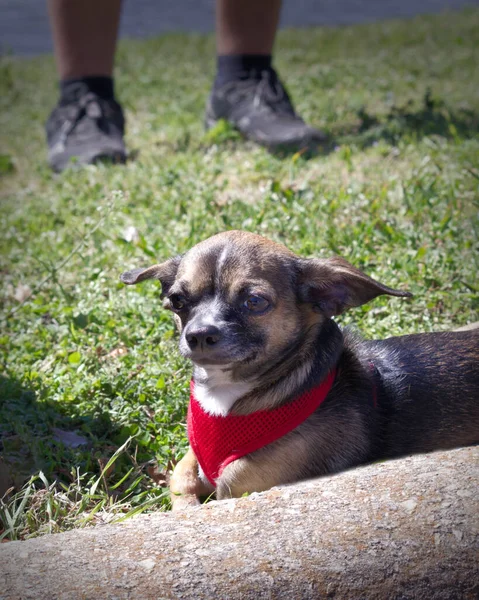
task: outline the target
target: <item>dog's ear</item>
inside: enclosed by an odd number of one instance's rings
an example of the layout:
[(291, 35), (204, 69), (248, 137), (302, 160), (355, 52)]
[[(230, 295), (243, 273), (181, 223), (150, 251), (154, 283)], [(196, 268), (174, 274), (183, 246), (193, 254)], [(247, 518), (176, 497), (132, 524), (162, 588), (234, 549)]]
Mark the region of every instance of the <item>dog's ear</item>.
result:
[(299, 266), (299, 296), (302, 301), (312, 303), (316, 309), (329, 317), (340, 314), (349, 308), (361, 305), (383, 294), (402, 297), (411, 297), (411, 293), (390, 288), (376, 281), (365, 274), (340, 257), (334, 257), (329, 259), (301, 259)]
[(162, 287), (162, 296), (172, 284), (176, 277), (178, 267), (181, 261), (181, 256), (176, 256), (162, 263), (145, 268), (138, 268), (125, 272), (120, 275), (120, 280), (127, 285), (132, 285), (141, 282), (145, 280), (154, 278), (160, 280)]

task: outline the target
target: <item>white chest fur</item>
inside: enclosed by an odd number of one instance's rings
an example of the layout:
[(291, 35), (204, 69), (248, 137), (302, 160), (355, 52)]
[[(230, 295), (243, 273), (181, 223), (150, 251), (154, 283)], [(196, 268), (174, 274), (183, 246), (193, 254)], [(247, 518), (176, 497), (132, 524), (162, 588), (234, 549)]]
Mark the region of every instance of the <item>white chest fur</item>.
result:
[(215, 416), (226, 416), (235, 402), (252, 389), (251, 384), (242, 382), (232, 382), (228, 372), (217, 367), (210, 367), (206, 369), (201, 367), (196, 367), (195, 372), (195, 397), (206, 412)]

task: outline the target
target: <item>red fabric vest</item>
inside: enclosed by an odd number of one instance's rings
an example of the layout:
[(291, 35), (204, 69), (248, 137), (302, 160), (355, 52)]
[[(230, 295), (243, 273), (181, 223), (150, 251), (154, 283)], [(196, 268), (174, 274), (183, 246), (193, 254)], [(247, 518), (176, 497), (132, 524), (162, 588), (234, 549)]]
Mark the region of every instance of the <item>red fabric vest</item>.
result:
[(309, 417), (323, 402), (331, 388), (336, 376), (335, 368), (328, 375), (323, 382), (316, 387), (307, 391), (291, 402), (275, 409), (259, 411), (246, 415), (238, 415), (214, 416), (204, 411), (194, 394), (194, 381), (191, 382), (191, 390), (187, 421), (189, 442), (205, 475), (214, 487), (216, 480), (228, 464), (237, 459), (259, 449), (283, 436), (294, 429)]

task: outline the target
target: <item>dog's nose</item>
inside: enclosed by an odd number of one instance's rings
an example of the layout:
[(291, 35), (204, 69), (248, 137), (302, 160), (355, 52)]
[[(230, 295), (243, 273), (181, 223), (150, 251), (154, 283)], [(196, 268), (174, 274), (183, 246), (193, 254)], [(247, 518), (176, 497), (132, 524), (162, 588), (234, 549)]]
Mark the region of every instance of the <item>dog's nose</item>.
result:
[(207, 350), (214, 346), (219, 341), (221, 336), (220, 331), (217, 327), (213, 325), (201, 326), (185, 333), (185, 338), (191, 350), (199, 349), (203, 350)]

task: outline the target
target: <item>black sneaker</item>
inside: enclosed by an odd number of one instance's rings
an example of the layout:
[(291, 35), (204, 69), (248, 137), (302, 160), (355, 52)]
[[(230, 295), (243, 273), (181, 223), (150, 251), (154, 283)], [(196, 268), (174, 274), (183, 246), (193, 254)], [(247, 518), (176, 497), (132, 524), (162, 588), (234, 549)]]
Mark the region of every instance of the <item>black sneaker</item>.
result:
[(122, 163), (126, 161), (126, 151), (123, 139), (125, 124), (122, 108), (115, 100), (101, 98), (91, 92), (87, 92), (70, 103), (64, 105), (60, 104), (53, 110), (46, 124), (46, 131), (49, 150), (48, 154), (49, 164), (54, 171), (59, 172), (63, 170), (68, 166), (72, 157), (76, 158), (76, 165), (91, 164), (101, 160), (109, 160), (113, 162)]
[(229, 121), (247, 138), (272, 150), (280, 149), (295, 150), (306, 149), (311, 150), (326, 142), (327, 138), (324, 133), (308, 126), (295, 112), (288, 94), (273, 69), (260, 72), (254, 71), (247, 73), (240, 79), (228, 83), (217, 89), (213, 88), (207, 104), (205, 120), (205, 127), (210, 130), (221, 118)]

